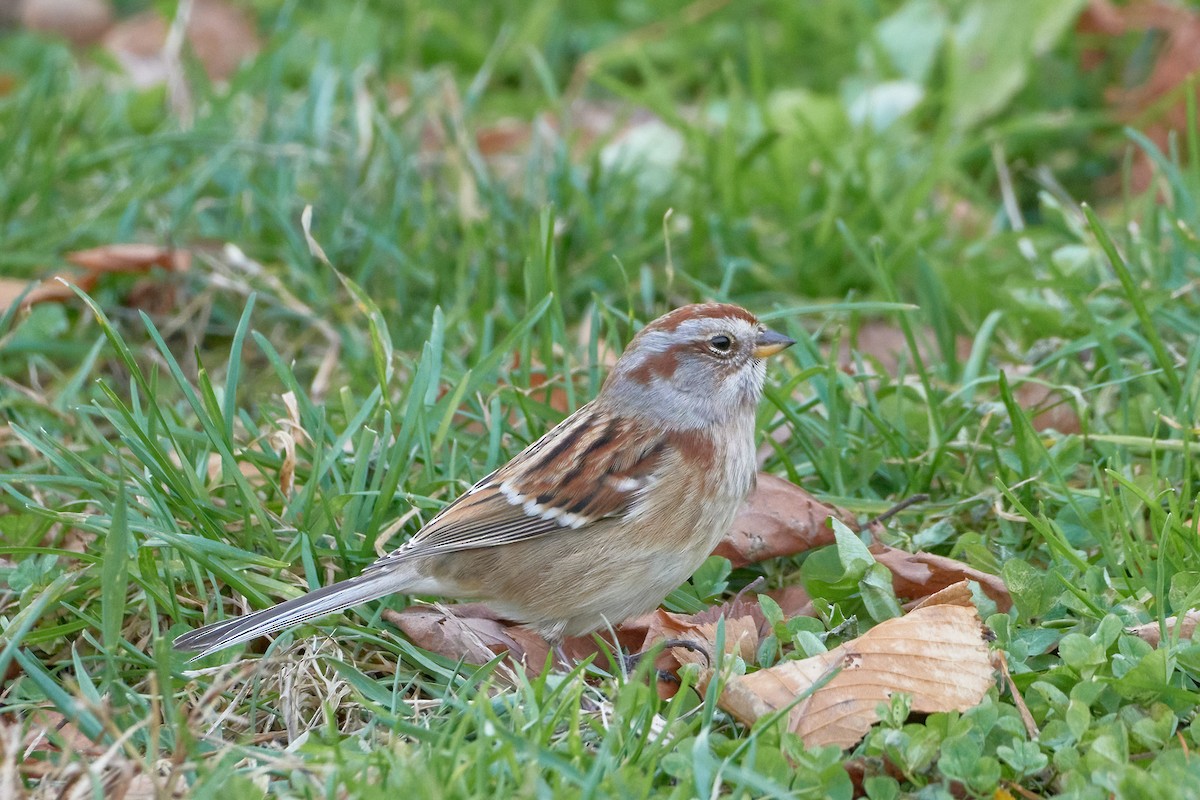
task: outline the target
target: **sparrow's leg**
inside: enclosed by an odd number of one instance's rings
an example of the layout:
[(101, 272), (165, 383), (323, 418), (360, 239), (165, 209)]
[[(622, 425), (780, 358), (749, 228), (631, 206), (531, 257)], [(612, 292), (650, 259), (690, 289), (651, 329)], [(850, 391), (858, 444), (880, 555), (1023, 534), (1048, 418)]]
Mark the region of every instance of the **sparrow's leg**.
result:
[(572, 663), (566, 653), (561, 638), (550, 642), (552, 651), (555, 657), (554, 670), (570, 671), (573, 667)]

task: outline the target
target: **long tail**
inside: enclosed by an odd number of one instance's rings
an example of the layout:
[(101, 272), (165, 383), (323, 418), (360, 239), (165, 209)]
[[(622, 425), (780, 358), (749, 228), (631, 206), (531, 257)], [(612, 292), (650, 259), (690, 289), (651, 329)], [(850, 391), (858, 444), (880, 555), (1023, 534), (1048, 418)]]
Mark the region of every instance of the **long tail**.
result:
[(244, 616), (207, 625), (179, 636), (173, 643), (176, 649), (187, 651), (199, 651), (193, 661), (228, 647), (319, 617), (323, 616), (391, 594), (404, 591), (408, 581), (394, 573), (370, 572), (311, 592), (298, 598)]

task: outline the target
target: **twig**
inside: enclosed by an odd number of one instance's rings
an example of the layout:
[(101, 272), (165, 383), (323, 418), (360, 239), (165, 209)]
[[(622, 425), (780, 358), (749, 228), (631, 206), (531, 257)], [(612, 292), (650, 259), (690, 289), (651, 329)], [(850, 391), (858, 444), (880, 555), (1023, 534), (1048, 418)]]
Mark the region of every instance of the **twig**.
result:
[(920, 493), (909, 497), (896, 504), (868, 522), (865, 527), (870, 528), (876, 525), (880, 525), (902, 511), (914, 505), (928, 501), (931, 495), (924, 493)]

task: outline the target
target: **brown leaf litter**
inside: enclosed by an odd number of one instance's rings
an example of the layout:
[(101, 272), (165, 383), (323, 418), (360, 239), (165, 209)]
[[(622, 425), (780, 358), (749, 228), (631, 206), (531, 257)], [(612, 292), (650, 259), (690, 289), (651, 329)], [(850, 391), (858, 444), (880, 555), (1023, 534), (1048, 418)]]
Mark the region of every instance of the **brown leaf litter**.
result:
[[(976, 705), (994, 684), (994, 664), (988, 644), (989, 636), (972, 602), (968, 582), (962, 580), (931, 595), (903, 617), (882, 622), (863, 635), (824, 654), (782, 664), (728, 680), (718, 701), (720, 706), (746, 725), (790, 706), (788, 727), (810, 746), (829, 744), (852, 747), (877, 720), (876, 708), (898, 691), (911, 695), (913, 710), (922, 713), (967, 709)], [(621, 651), (642, 652), (669, 639), (695, 642), (700, 652), (680, 647), (667, 649), (656, 661), (657, 669), (672, 671), (689, 662), (700, 666), (699, 688), (702, 692), (713, 677), (711, 662), (716, 649), (718, 627), (723, 619), (725, 652), (753, 665), (761, 639), (770, 632), (757, 597), (744, 595), (695, 615), (675, 614), (661, 609), (616, 628)], [(482, 664), (503, 653), (531, 674), (538, 674), (549, 661), (549, 647), (538, 635), (505, 621), (483, 604), (463, 604), (450, 610), (440, 606), (409, 608), (402, 612), (384, 612), (384, 618), (396, 625), (418, 646), (452, 659)], [(568, 639), (564, 649), (573, 662), (601, 652), (593, 638)], [(802, 591), (780, 595), (786, 617), (812, 611)], [(660, 692), (668, 697), (675, 687), (660, 683)], [(612, 636), (602, 635), (609, 649)]]
[(756, 488), (744, 503), (733, 525), (713, 553), (730, 560), (734, 568), (776, 557), (791, 555), (835, 542), (833, 531), (826, 523), (829, 517), (833, 517), (853, 528), (858, 528), (853, 515), (848, 511), (823, 503), (796, 485), (767, 473), (758, 473)]
[[(211, 81), (227, 80), (232, 77), (242, 62), (254, 58), (261, 48), (254, 20), (242, 9), (221, 0), (193, 0), (186, 22), (185, 40)], [(111, 28), (104, 37), (104, 45), (116, 58), (137, 86), (150, 86), (167, 80), (171, 68), (168, 50), (168, 35), (174, 21), (166, 18), (157, 10), (152, 8), (121, 21)]]
[(924, 552), (912, 553), (880, 544), (874, 544), (869, 549), (874, 558), (892, 572), (893, 589), (898, 597), (913, 599), (925, 598), (964, 580), (976, 581), (988, 597), (996, 603), (999, 611), (1006, 612), (1012, 607), (1012, 598), (1001, 578), (974, 568), (949, 557)]
[[(823, 654), (730, 678), (724, 685), (717, 704), (747, 726), (775, 712), (786, 711), (789, 729), (800, 736), (807, 746), (837, 745), (846, 749), (859, 741), (877, 720), (877, 707), (899, 691), (909, 695), (915, 712), (964, 711), (978, 704), (995, 683), (994, 670), (986, 631), (972, 602), (966, 580), (938, 592), (903, 617), (884, 621), (857, 638)], [(678, 658), (701, 666), (700, 687), (704, 688), (714, 675), (700, 654), (677, 648)], [(752, 643), (739, 639), (745, 649)]]
[[(1110, 44), (1101, 38), (1119, 39), (1134, 33), (1158, 35), (1163, 41), (1154, 54), (1152, 65), (1143, 83), (1108, 88), (1106, 98), (1118, 120), (1138, 128), (1164, 152), (1169, 152), (1171, 132), (1187, 130), (1189, 93), (1195, 95), (1200, 87), (1194, 77), (1200, 70), (1200, 12), (1184, 4), (1154, 0), (1136, 0), (1118, 5), (1108, 0), (1091, 0), (1078, 22), (1077, 32), (1088, 35), (1096, 45), (1081, 52), (1083, 69), (1094, 69), (1115, 54), (1130, 50), (1121, 43)], [(1151, 156), (1139, 148), (1135, 148), (1129, 179), (1134, 192), (1145, 191), (1150, 185), (1156, 170)], [(1122, 173), (1105, 179), (1110, 186), (1119, 188), (1124, 178)], [(1121, 73), (1127, 74), (1131, 71), (1127, 66)]]
[[(1181, 618), (1174, 616), (1166, 618), (1165, 625), (1168, 636), (1177, 636), (1182, 640), (1191, 640), (1194, 636), (1197, 625), (1200, 621), (1200, 610), (1190, 610)], [(1162, 640), (1162, 630), (1156, 621), (1146, 623), (1128, 628), (1127, 632), (1142, 639), (1154, 647), (1158, 647)]]
[(69, 253), (63, 258), (80, 270), (63, 270), (37, 283), (21, 298), (34, 281), (0, 277), (0, 314), (20, 300), (24, 307), (46, 302), (63, 302), (75, 298), (71, 284), (90, 293), (104, 276), (114, 274), (145, 274), (156, 268), (171, 272), (186, 272), (192, 263), (190, 251), (155, 245), (134, 243), (118, 243)]

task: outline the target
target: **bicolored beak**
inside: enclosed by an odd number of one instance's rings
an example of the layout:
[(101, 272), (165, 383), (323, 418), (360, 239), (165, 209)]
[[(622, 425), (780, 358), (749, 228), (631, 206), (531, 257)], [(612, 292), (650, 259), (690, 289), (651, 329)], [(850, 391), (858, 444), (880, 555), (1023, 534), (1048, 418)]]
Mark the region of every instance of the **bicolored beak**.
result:
[(763, 329), (757, 339), (754, 354), (755, 359), (762, 359), (778, 353), (796, 343), (791, 338), (770, 329)]

